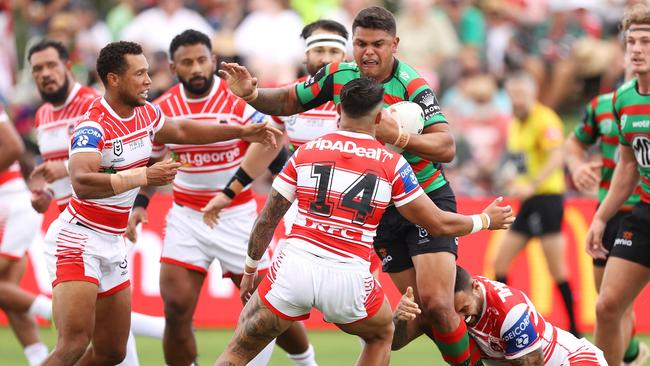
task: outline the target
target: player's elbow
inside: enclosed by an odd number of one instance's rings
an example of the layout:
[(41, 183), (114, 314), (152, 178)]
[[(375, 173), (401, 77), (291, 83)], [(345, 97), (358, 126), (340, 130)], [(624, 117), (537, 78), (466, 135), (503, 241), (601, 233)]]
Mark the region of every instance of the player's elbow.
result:
[(445, 163), (449, 163), (455, 158), (456, 150), (456, 146), (454, 141), (452, 137), (448, 135), (447, 141), (445, 141), (444, 147), (441, 151), (439, 155), (439, 158), (435, 160), (436, 162)]
[(18, 160), (22, 155), (24, 153), (25, 149), (24, 145), (20, 139), (16, 139), (15, 141), (11, 141), (11, 143), (7, 143), (3, 154), (5, 159), (12, 161)]

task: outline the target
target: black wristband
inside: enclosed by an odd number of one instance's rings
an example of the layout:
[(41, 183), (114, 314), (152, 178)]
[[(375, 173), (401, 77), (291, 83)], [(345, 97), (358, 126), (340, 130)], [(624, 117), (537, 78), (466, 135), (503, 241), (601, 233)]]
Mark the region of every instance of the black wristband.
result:
[(221, 191), (225, 194), (225, 195), (231, 199), (233, 199), (236, 195), (236, 193), (228, 186)]
[(268, 167), (268, 169), (273, 175), (277, 175), (281, 172), (291, 155), (290, 151), (286, 147), (282, 147), (275, 159), (272, 161)]
[(146, 209), (150, 201), (150, 198), (145, 195), (141, 194), (138, 194), (135, 199), (135, 201), (133, 207), (134, 208), (138, 207), (142, 207)]
[[(234, 175), (233, 178), (237, 180), (241, 183), (242, 187), (246, 187), (247, 186), (251, 183), (253, 182), (253, 178), (252, 178), (245, 172), (241, 166), (240, 166)], [(226, 185), (230, 187), (230, 184)]]

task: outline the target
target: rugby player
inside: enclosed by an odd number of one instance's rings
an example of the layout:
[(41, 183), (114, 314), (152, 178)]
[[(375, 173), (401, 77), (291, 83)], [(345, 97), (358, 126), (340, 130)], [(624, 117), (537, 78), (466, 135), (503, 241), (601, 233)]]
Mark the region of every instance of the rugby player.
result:
[(266, 142), (275, 145), (275, 135), (281, 133), (263, 123), (245, 126), (238, 126), (182, 120), (176, 121), (165, 117), (160, 108), (146, 101), (151, 83), (148, 73), (148, 63), (139, 44), (129, 42), (113, 42), (102, 49), (97, 60), (97, 71), (106, 91), (103, 97), (95, 100), (82, 120), (76, 127), (70, 144), (69, 170), (74, 193), (67, 207), (51, 225), (45, 237), (45, 251), (47, 264), (53, 287), (53, 311), (58, 333), (57, 346), (42, 365), (71, 365), (77, 362), (95, 364), (117, 364), (124, 359), (130, 323), (130, 307), (129, 274), (124, 237), (130, 212), (139, 188), (148, 185), (165, 185), (172, 181), (180, 164), (169, 160), (146, 166), (150, 158), (153, 143), (203, 144), (238, 138), (251, 142)]
[[(613, 95), (613, 118), (619, 129), (620, 159), (614, 170), (610, 188), (595, 215), (587, 235), (587, 252), (595, 259), (607, 260), (596, 306), (596, 325), (594, 343), (603, 350), (609, 365), (620, 365), (632, 333), (633, 324), (630, 318), (625, 316), (635, 299), (650, 279), (650, 234), (648, 223), (650, 216), (650, 115), (648, 107), (650, 101), (650, 9), (641, 3), (629, 8), (623, 18), (621, 28), (625, 32), (626, 54), (632, 72), (637, 76), (618, 88)], [(603, 239), (607, 222), (612, 219), (636, 189), (640, 179), (641, 190), (640, 200), (634, 207), (630, 215), (622, 220), (612, 248), (608, 250), (604, 247)]]
[[(382, 215), (392, 201), (403, 215), (436, 235), (463, 235), (483, 229), (499, 229), (507, 227), (513, 219), (510, 207), (498, 207), (501, 197), (489, 205), (483, 213), (470, 217), (440, 210), (424, 193), (412, 168), (401, 155), (387, 149), (373, 137), (381, 120), (384, 101), (384, 86), (375, 79), (363, 77), (350, 81), (341, 90), (341, 103), (336, 107), (341, 117), (340, 130), (304, 144), (296, 151), (274, 183), (267, 203), (257, 219), (250, 238), (241, 289), (242, 300), (247, 301), (233, 338), (215, 365), (244, 365), (274, 338), (296, 321), (308, 318), (312, 307), (319, 309), (327, 321), (335, 324), (344, 331), (361, 337), (365, 341), (358, 365), (388, 365), (393, 328), (389, 305), (379, 284), (369, 271), (373, 240)], [(294, 200), (298, 200), (298, 214), (284, 248), (275, 259), (271, 269), (253, 294), (258, 263), (268, 246), (277, 225)]]
[[(480, 350), (480, 357), (485, 365), (501, 364), (505, 363), (512, 365), (560, 366), (575, 365), (590, 366), (607, 365), (602, 352), (584, 338), (580, 339), (546, 321), (527, 296), (523, 292), (499, 282), (490, 280), (481, 276), (471, 276), (463, 267), (457, 267), (455, 289), (455, 308), (459, 315), (464, 318), (472, 338)], [(395, 337), (403, 337), (413, 326), (409, 324), (418, 314), (417, 304), (413, 300), (412, 291), (408, 289), (394, 311)]]
[[(161, 257), (160, 288), (164, 304), (166, 323), (163, 344), (166, 363), (170, 365), (188, 365), (195, 361), (197, 354), (192, 322), (200, 291), (212, 262), (218, 260), (224, 276), (230, 278), (238, 287), (241, 280), (248, 238), (258, 211), (252, 189), (245, 190), (222, 211), (219, 223), (211, 228), (202, 222), (200, 209), (216, 194), (220, 193), (237, 169), (250, 143), (238, 139), (203, 145), (155, 145), (153, 157), (163, 157), (167, 150), (182, 164), (172, 184), (174, 203), (166, 219), (164, 244)], [(232, 125), (247, 125), (267, 121), (268, 117), (258, 112), (228, 90), (227, 84), (215, 76), (216, 62), (208, 36), (195, 30), (186, 30), (171, 41), (169, 53), (171, 69), (180, 81), (153, 102), (159, 106), (165, 116), (172, 118), (189, 118), (210, 123), (215, 120)], [(305, 354), (310, 348), (304, 329), (297, 323), (294, 329), (280, 336), (281, 344), (285, 345), (290, 357), (297, 360), (299, 365), (311, 365), (315, 363), (312, 350), (310, 360), (305, 360)], [(133, 214), (130, 218), (128, 234), (135, 240), (135, 225), (146, 220), (146, 206), (150, 198), (142, 191), (136, 198)], [(273, 344), (265, 355), (261, 355), (253, 364), (266, 365), (272, 354)], [(266, 255), (261, 266), (265, 268), (271, 264)]]
[[(581, 121), (566, 141), (564, 149), (566, 164), (572, 175), (572, 179), (577, 189), (584, 193), (590, 193), (597, 189), (598, 193), (599, 205), (603, 200), (611, 185), (611, 181), (618, 156), (619, 137), (618, 126), (614, 121), (612, 100), (614, 92), (598, 95), (588, 103)], [(604, 248), (608, 251), (612, 249), (622, 220), (630, 215), (633, 208), (640, 200), (641, 187), (637, 186), (634, 191), (612, 218), (607, 221), (602, 240)], [(644, 364), (650, 353), (646, 344), (633, 335), (624, 353), (623, 362), (628, 366), (639, 366)], [(600, 288), (608, 256), (604, 259), (593, 258), (593, 273), (597, 292)], [(589, 147), (596, 145), (601, 156), (600, 161), (591, 161), (588, 157)], [(634, 324), (634, 312), (631, 306), (625, 313), (623, 322)], [(626, 60), (626, 82), (632, 76), (629, 70), (629, 61)]]
[[(243, 98), (259, 111), (272, 115), (294, 115), (331, 101), (338, 105), (343, 84), (362, 76), (370, 77), (382, 83), (385, 89), (384, 106), (407, 100), (417, 103), (422, 107), (425, 117), (423, 134), (409, 134), (401, 130), (395, 120), (385, 114), (376, 132), (376, 138), (382, 142), (392, 144), (404, 149), (403, 156), (412, 165), (419, 183), (427, 194), (442, 210), (456, 212), (455, 195), (442, 173), (440, 163), (451, 161), (455, 154), (455, 145), (446, 120), (431, 89), (413, 68), (395, 58), (399, 42), (393, 15), (382, 7), (368, 7), (356, 14), (352, 29), (354, 62), (328, 64), (304, 82), (281, 88), (257, 88), (257, 79), (251, 76), (246, 68), (235, 63), (223, 64), (219, 74), (227, 80), (232, 91)], [(383, 270), (389, 273), (393, 281), (402, 293), (409, 285), (416, 290), (416, 300), (421, 304), (425, 316), (433, 326), (424, 325), (422, 331), (434, 339), (449, 364), (461, 364), (467, 360), (454, 357), (465, 352), (468, 343), (462, 340), (447, 342), (454, 333), (466, 334), (465, 325), (453, 310), (453, 286), (457, 248), (456, 238), (430, 235), (428, 231), (406, 220), (394, 206), (389, 206), (380, 224), (374, 244), (376, 251), (383, 263)]]

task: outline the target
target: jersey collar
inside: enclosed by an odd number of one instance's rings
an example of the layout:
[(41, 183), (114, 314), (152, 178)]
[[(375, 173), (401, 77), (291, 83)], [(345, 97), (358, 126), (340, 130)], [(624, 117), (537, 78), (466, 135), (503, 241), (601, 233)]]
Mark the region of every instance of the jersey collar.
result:
[(108, 103), (105, 98), (105, 97), (100, 98), (100, 102), (105, 108), (109, 113), (109, 114), (115, 118), (120, 121), (126, 121), (130, 120), (134, 118), (136, 114), (136, 112), (135, 107), (133, 113), (130, 117), (124, 118), (120, 117), (113, 109)]
[(334, 132), (334, 133), (348, 137), (360, 139), (373, 140), (375, 138), (370, 135), (363, 133), (348, 131), (340, 130), (338, 130)]

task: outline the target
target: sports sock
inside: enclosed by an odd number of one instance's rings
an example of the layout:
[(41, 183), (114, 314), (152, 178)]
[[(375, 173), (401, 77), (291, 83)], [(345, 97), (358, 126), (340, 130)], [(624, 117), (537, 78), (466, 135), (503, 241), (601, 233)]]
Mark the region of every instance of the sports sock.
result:
[(497, 282), (501, 282), (502, 283), (507, 284), (507, 277), (506, 275), (500, 276), (497, 275), (495, 279), (496, 279)]
[(480, 364), (480, 356), (476, 344), (470, 339), (465, 322), (459, 319), (459, 323), (457, 327), (454, 331), (447, 333), (440, 332), (433, 328), (434, 341), (438, 347), (445, 361), (450, 365), (473, 365)]
[(48, 349), (46, 345), (40, 342), (36, 342), (24, 348), (23, 352), (30, 366), (35, 366), (39, 365), (47, 358), (48, 354)]
[(310, 343), (308, 349), (304, 352), (300, 354), (287, 354), (290, 359), (298, 366), (318, 366), (315, 359), (315, 352), (313, 347)]
[(570, 324), (570, 332), (575, 336), (579, 338), (581, 337), (577, 329), (577, 325), (574, 312), (574, 308), (573, 297), (571, 289), (567, 280), (557, 284), (562, 296), (567, 312)]
[(626, 363), (630, 363), (636, 359), (639, 353), (639, 341), (636, 337), (632, 337), (624, 354), (623, 362)]
[(134, 334), (134, 335), (151, 337), (155, 338), (162, 339), (165, 327), (165, 321), (164, 317), (160, 317), (152, 316), (134, 312), (131, 312), (131, 330)]
[(118, 365), (122, 366), (139, 366), (139, 361), (138, 357), (137, 352), (135, 337), (132, 331), (129, 331), (129, 337), (127, 342), (126, 353), (125, 359)]
[(275, 338), (254, 358), (246, 366), (264, 366), (268, 365), (272, 356), (276, 342)]
[(42, 317), (43, 319), (50, 320), (52, 316), (52, 303), (51, 299), (43, 295), (38, 294), (35, 298), (28, 310), (28, 314), (32, 315), (36, 315)]

